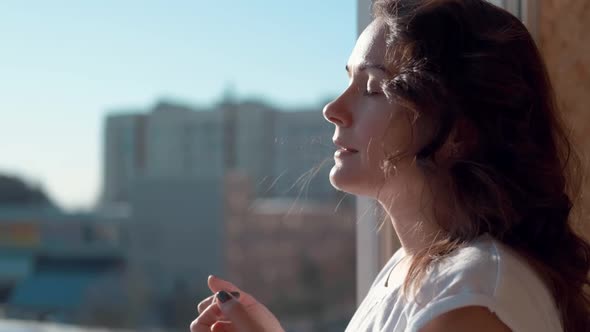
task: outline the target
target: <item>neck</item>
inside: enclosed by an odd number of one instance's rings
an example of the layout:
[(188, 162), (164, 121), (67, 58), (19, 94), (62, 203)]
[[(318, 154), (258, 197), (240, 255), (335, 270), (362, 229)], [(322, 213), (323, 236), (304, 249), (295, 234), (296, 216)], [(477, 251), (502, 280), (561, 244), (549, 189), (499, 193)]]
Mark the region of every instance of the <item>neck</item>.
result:
[(396, 233), (404, 250), (410, 255), (420, 251), (428, 247), (439, 238), (441, 237), (443, 230), (436, 222), (433, 204), (434, 198), (431, 190), (427, 189), (422, 184), (416, 188), (406, 188), (403, 196), (399, 194), (391, 194), (378, 200), (390, 218)]

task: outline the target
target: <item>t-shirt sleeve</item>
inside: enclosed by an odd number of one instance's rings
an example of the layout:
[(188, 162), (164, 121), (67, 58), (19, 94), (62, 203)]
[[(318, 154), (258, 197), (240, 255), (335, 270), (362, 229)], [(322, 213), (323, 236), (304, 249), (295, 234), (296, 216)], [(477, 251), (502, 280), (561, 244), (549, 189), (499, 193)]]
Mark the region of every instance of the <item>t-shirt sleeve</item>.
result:
[(508, 312), (504, 312), (502, 308), (492, 296), (468, 292), (465, 293), (443, 297), (429, 303), (414, 314), (408, 322), (408, 332), (418, 332), (431, 321), (438, 316), (456, 309), (472, 306), (479, 306), (488, 308), (492, 312), (496, 314), (503, 323), (512, 328), (513, 323)]
[(456, 309), (472, 306), (485, 307), (498, 316), (500, 320), (515, 332), (520, 330), (514, 328), (514, 321), (511, 317), (511, 312), (499, 302), (496, 293), (498, 285), (499, 275), (498, 261), (494, 256), (487, 255), (486, 252), (493, 251), (493, 248), (483, 251), (478, 248), (466, 248), (457, 255), (444, 262), (435, 265), (424, 280), (414, 299), (413, 304), (408, 313), (407, 332), (417, 332), (435, 318), (443, 314)]

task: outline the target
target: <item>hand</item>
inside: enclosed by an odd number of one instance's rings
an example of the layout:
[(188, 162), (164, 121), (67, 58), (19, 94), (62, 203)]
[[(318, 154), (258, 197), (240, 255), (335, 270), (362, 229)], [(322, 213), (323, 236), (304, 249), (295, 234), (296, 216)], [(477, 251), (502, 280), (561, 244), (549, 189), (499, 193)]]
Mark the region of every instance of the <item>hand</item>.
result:
[(277, 319), (267, 308), (250, 295), (240, 290), (236, 286), (229, 282), (211, 275), (208, 279), (208, 286), (215, 294), (202, 301), (198, 306), (199, 317), (190, 324), (190, 332), (282, 332), (284, 331)]

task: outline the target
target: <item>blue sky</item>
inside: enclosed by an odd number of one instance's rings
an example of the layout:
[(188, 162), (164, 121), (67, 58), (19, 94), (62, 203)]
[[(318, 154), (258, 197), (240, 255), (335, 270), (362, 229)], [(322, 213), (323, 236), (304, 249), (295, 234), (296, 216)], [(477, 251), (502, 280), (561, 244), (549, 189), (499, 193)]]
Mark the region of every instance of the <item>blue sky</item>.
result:
[(112, 109), (145, 109), (162, 97), (195, 105), (208, 105), (218, 100), (226, 87), (231, 83), (239, 97), (257, 96), (286, 107), (314, 105), (342, 90), (347, 84), (344, 66), (355, 41), (356, 0), (245, 1), (180, 0), (138, 1), (134, 0), (70, 1), (7, 1), (0, 2), (0, 118), (0, 171), (21, 176), (41, 184), (60, 205), (70, 209), (89, 207), (94, 203), (100, 190), (102, 161), (102, 119)]

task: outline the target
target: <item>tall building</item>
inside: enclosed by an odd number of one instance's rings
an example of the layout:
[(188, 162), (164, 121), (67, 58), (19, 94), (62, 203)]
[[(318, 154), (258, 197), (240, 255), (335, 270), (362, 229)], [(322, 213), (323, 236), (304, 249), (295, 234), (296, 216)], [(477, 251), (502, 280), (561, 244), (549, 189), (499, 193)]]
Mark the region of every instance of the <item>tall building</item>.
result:
[(255, 182), (255, 192), (260, 195), (266, 192), (273, 179), (273, 171), (275, 160), (274, 148), (276, 133), (275, 119), (278, 111), (267, 105), (257, 102), (244, 102), (237, 104), (226, 104), (223, 109), (226, 113), (230, 112), (231, 116), (226, 116), (226, 120), (231, 122), (225, 125), (228, 131), (226, 134), (226, 146), (228, 154), (233, 153), (233, 157), (229, 157), (232, 163), (226, 165), (226, 169), (238, 169), (247, 173)]
[(128, 204), (130, 200), (129, 191), (134, 182), (143, 177), (185, 177), (198, 178), (221, 177), (223, 173), (223, 118), (221, 113), (209, 110), (199, 110), (172, 103), (162, 102), (155, 105), (148, 113), (122, 114), (108, 115), (105, 122), (103, 190), (101, 204), (105, 206), (120, 204)]
[(101, 205), (114, 205), (128, 202), (129, 198), (129, 185), (145, 171), (146, 163), (146, 125), (147, 117), (145, 114), (138, 113), (134, 114), (117, 114), (107, 116), (104, 129), (104, 135), (103, 188)]
[(222, 268), (222, 235), (223, 225), (221, 187), (217, 179), (198, 179), (183, 177), (161, 177), (159, 178), (146, 178), (134, 184), (131, 204), (133, 216), (128, 226), (130, 240), (128, 250), (129, 267), (133, 272), (145, 276), (146, 280), (157, 296), (164, 296), (173, 290), (174, 285), (180, 282), (190, 285), (202, 292), (206, 292), (206, 279), (209, 274), (220, 273)]
[[(223, 195), (232, 195), (233, 188), (223, 187), (224, 174), (239, 170), (252, 180), (251, 199), (281, 197), (305, 207), (303, 213), (306, 222), (329, 224), (338, 196), (328, 181), (329, 164), (321, 165), (324, 160), (331, 160), (331, 125), (322, 119), (321, 111), (283, 112), (259, 102), (235, 102), (227, 100), (210, 110), (188, 107), (171, 103), (159, 103), (144, 114), (107, 117), (106, 136), (105, 157), (105, 203), (126, 203), (130, 212), (128, 225), (129, 243), (127, 251), (129, 271), (143, 277), (159, 300), (167, 296), (180, 283), (186, 284), (198, 291), (204, 291), (206, 275), (223, 272), (227, 266), (223, 264), (224, 251), (235, 246), (229, 246), (224, 235), (225, 224), (234, 219), (223, 205)], [(244, 213), (272, 228), (290, 243), (283, 258), (288, 259), (298, 244), (310, 240), (301, 232), (281, 228), (281, 210), (270, 214), (266, 212), (269, 204), (257, 204), (256, 213)], [(309, 210), (311, 200), (321, 202), (322, 208)], [(348, 229), (342, 229), (342, 236), (350, 235)], [(246, 252), (253, 242), (244, 243)], [(253, 233), (251, 240), (260, 237)], [(307, 251), (302, 259), (307, 261)]]
[(146, 135), (147, 155), (147, 177), (174, 177), (207, 178), (214, 177), (221, 178), (223, 171), (223, 141), (222, 114), (218, 112), (205, 110), (198, 110), (167, 103), (159, 103), (148, 116)]
[(321, 110), (301, 110), (286, 112), (258, 102), (227, 103), (219, 106), (224, 115), (224, 134), (225, 166), (226, 170), (235, 169), (245, 172), (253, 181), (254, 192), (260, 197), (288, 197), (323, 201), (334, 200), (338, 195), (328, 181), (332, 150), (331, 146), (332, 126), (322, 118)]
[[(223, 219), (221, 205), (221, 186), (223, 170), (223, 118), (221, 113), (204, 109), (198, 109), (161, 101), (141, 117), (141, 135), (133, 134), (139, 131), (132, 117), (108, 117), (106, 135), (116, 136), (106, 139), (105, 158), (115, 165), (130, 163), (132, 167), (138, 165), (134, 156), (141, 155), (141, 167), (131, 168), (132, 172), (123, 167), (114, 168), (104, 174), (111, 178), (105, 180), (105, 197), (112, 197), (106, 194), (115, 191), (124, 192), (117, 201), (103, 201), (106, 212), (110, 212), (112, 203), (124, 204), (128, 207), (129, 221), (126, 226), (129, 234), (129, 242), (126, 248), (130, 274), (148, 289), (155, 303), (161, 303), (181, 284), (190, 288), (186, 293), (196, 297), (196, 292), (205, 296), (206, 288), (206, 278), (210, 273), (220, 273), (222, 246), (221, 242)], [(119, 137), (131, 137), (136, 138), (131, 145)]]
[(149, 177), (221, 178), (226, 170), (237, 169), (244, 171), (252, 178), (256, 194), (262, 197), (298, 197), (304, 199), (328, 201), (336, 199), (337, 193), (327, 180), (332, 159), (332, 126), (322, 118), (321, 110), (305, 110), (284, 112), (262, 103), (251, 101), (237, 103), (227, 100), (212, 110), (199, 110), (170, 103), (159, 103), (148, 114), (114, 115), (107, 118), (105, 132), (105, 163), (103, 197), (103, 204), (129, 203), (129, 189), (133, 182), (144, 176)]
[(276, 114), (276, 137), (274, 147), (274, 157), (275, 161), (273, 172), (275, 183), (273, 190), (273, 196), (297, 197), (304, 199), (326, 201), (335, 200), (338, 195), (337, 191), (332, 187), (328, 179), (329, 173), (333, 162), (332, 155), (334, 151), (332, 141), (333, 126), (324, 120), (320, 110), (304, 110), (296, 112), (280, 112)]

